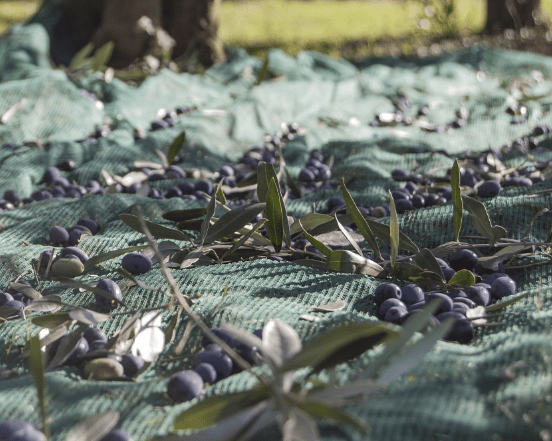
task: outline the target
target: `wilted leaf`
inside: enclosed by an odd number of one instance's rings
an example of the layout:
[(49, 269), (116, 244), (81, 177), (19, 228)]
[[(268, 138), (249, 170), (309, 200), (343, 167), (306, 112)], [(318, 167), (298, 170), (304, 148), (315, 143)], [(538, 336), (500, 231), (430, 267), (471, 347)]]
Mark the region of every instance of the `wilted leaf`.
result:
[[(181, 231), (176, 229), (170, 228), (151, 222), (144, 220), (146, 226), (150, 232), (155, 238), (162, 239), (166, 239), (187, 241), (191, 242), (193, 240), (187, 235)], [(123, 213), (119, 214), (119, 218), (127, 225), (136, 231), (143, 233), (141, 229), (140, 223), (137, 217), (133, 215)]]
[(492, 226), (488, 213), (484, 205), (480, 202), (462, 194), (463, 206), (472, 215), (472, 221), (477, 231), (489, 240), (489, 245), (494, 245), (499, 240), (505, 236), (507, 232), (506, 229), (501, 226)]
[(77, 307), (76, 309), (69, 311), (68, 315), (72, 319), (84, 324), (89, 325), (93, 325), (105, 322), (111, 318), (110, 314), (105, 314), (86, 309), (81, 307)]
[(457, 271), (449, 281), (448, 284), (451, 285), (472, 286), (475, 282), (475, 276), (470, 271), (465, 269), (460, 269), (462, 270)]
[(452, 191), (453, 211), (453, 217), (455, 233), (455, 241), (459, 242), (458, 241), (463, 219), (463, 206), (462, 197), (460, 189), (460, 172), (457, 158), (455, 160), (451, 172), (451, 187)]
[(529, 234), (534, 224), (538, 217), (549, 211), (546, 207), (540, 210), (536, 213), (523, 233), (522, 238), (523, 239)]
[(265, 203), (258, 203), (239, 207), (231, 211), (226, 213), (209, 228), (209, 232), (205, 239), (206, 243), (211, 243), (224, 237), (228, 237), (250, 223), (252, 219), (262, 212), (266, 205)]
[(115, 428), (119, 420), (120, 416), (119, 412), (112, 410), (90, 417), (85, 420), (77, 426), (69, 433), (65, 439), (65, 441), (98, 441), (108, 433)]
[(303, 320), (311, 322), (315, 322), (320, 321), (320, 317), (309, 314), (303, 314), (298, 318), (301, 320)]
[(312, 306), (308, 309), (315, 311), (316, 312), (322, 312), (324, 313), (329, 312), (333, 312), (338, 311), (342, 309), (346, 306), (346, 302), (343, 300), (337, 300), (339, 301), (329, 303), (321, 306)]
[(169, 148), (167, 156), (167, 161), (169, 165), (170, 166), (173, 162), (175, 158), (181, 150), (185, 142), (186, 138), (186, 133), (187, 132), (183, 131), (174, 139)]
[(272, 390), (268, 386), (260, 385), (250, 390), (234, 394), (227, 394), (220, 396), (214, 395), (206, 398), (177, 416), (174, 421), (174, 430), (199, 429), (205, 428), (234, 415), (241, 411), (257, 404), (269, 398), (272, 394)]
[(357, 227), (366, 241), (370, 247), (376, 254), (381, 259), (381, 254), (377, 243), (376, 238), (369, 225), (358, 209), (355, 203), (347, 189), (345, 185), (344, 177), (342, 179), (342, 193), (347, 206), (348, 210), (354, 221)]
[(139, 246), (135, 246), (111, 251), (94, 256), (90, 258), (85, 262), (84, 266), (85, 270), (90, 268), (100, 263), (120, 256), (131, 252), (135, 252), (140, 251), (146, 249), (149, 245), (143, 245)]
[(398, 331), (391, 325), (380, 322), (357, 323), (353, 322), (336, 327), (325, 332), (304, 345), (300, 352), (281, 366), (281, 371), (294, 370), (309, 366), (313, 367), (315, 373), (321, 370), (355, 358), (375, 346), (399, 335)]

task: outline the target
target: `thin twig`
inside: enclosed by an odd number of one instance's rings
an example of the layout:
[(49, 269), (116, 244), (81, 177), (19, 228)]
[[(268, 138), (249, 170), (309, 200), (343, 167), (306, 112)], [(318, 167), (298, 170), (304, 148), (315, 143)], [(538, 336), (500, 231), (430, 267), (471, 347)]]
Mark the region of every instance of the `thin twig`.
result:
[(209, 328), (191, 308), (192, 301), (189, 297), (182, 294), (179, 289), (172, 275), (164, 263), (156, 242), (146, 225), (142, 216), (141, 208), (138, 205), (135, 209), (136, 215), (139, 221), (142, 232), (146, 235), (148, 241), (159, 261), (161, 268), (163, 274), (171, 287), (174, 296), (188, 315), (208, 338), (218, 345), (242, 368), (250, 372), (263, 384), (267, 386), (272, 387), (262, 376), (253, 371), (252, 366), (245, 360), (223, 340), (213, 333)]

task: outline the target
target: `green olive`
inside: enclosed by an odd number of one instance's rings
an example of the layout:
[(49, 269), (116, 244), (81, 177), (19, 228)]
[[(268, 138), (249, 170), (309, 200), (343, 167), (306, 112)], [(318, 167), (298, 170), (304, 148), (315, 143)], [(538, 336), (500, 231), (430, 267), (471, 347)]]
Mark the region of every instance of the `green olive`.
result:
[(122, 365), (117, 361), (113, 359), (109, 358), (97, 358), (86, 363), (84, 367), (84, 371), (85, 377), (98, 380), (103, 380), (110, 379), (119, 378), (124, 376), (124, 369)]
[(72, 278), (80, 275), (84, 270), (84, 266), (82, 262), (77, 258), (76, 259), (67, 257), (69, 258), (61, 258), (57, 260), (52, 264), (51, 269), (51, 275), (55, 277), (61, 276), (66, 277)]

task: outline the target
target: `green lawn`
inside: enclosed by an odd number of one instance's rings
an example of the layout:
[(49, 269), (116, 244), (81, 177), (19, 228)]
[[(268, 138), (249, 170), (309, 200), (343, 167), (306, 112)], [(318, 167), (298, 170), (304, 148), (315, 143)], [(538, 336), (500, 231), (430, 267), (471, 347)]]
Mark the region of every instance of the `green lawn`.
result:
[[(369, 48), (374, 46), (378, 41), (399, 38), (401, 52), (408, 53), (412, 50), (411, 40), (421, 37), (434, 37), (442, 35), (443, 30), (432, 21), (433, 25), (427, 30), (421, 29), (417, 24), (418, 19), (424, 17), (422, 1), (418, 0), (388, 1), (348, 1), (326, 0), (307, 1), (265, 0), (253, 0), (241, 2), (224, 2), (222, 6), (220, 31), (223, 41), (230, 45), (243, 47), (252, 53), (258, 55), (271, 47), (278, 47), (293, 55), (303, 49), (311, 49), (338, 56), (345, 43), (359, 42)], [(464, 34), (478, 33), (483, 27), (485, 20), (485, 0), (456, 0), (454, 19), (451, 29)], [(0, 35), (12, 24), (24, 20), (35, 12), (39, 0), (0, 0)], [(552, 11), (552, 0), (541, 0), (543, 8), (550, 16)], [(433, 4), (439, 4), (439, 0), (433, 0)]]

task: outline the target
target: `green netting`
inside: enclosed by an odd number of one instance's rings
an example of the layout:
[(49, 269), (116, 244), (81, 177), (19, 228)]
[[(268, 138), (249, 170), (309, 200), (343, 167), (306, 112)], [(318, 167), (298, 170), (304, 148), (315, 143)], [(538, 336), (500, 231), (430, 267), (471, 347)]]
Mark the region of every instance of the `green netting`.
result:
[[(226, 64), (210, 68), (203, 76), (164, 72), (133, 87), (115, 79), (110, 84), (93, 75), (72, 83), (62, 71), (51, 69), (48, 60), (48, 38), (42, 24), (14, 26), (0, 41), (0, 115), (24, 98), (27, 103), (0, 128), (1, 143), (19, 143), (39, 139), (44, 147), (15, 151), (5, 146), (0, 149), (0, 193), (12, 187), (24, 198), (37, 189), (45, 169), (69, 157), (81, 166), (63, 176), (82, 184), (99, 177), (102, 169), (119, 175), (131, 170), (133, 160), (159, 160), (154, 150), (165, 147), (185, 129), (190, 148), (184, 152), (185, 166), (215, 171), (227, 160), (237, 160), (245, 150), (279, 129), (281, 123), (296, 121), (309, 132), (288, 143), (283, 154), (296, 174), (315, 148), (335, 158), (334, 172), (356, 177), (349, 187), (355, 200), (373, 206), (386, 202), (387, 189), (401, 186), (389, 178), (396, 167), (425, 172), (437, 167), (450, 167), (457, 153), (498, 148), (542, 123), (552, 124), (550, 94), (552, 90), (552, 59), (525, 53), (507, 52), (478, 47), (424, 61), (370, 60), (356, 65), (307, 51), (294, 58), (274, 49), (269, 55), (271, 74), (281, 78), (254, 86), (262, 62), (235, 49)], [(346, 409), (371, 427), (371, 440), (536, 440), (545, 438), (552, 407), (552, 311), (550, 307), (552, 274), (549, 266), (517, 270), (518, 293), (530, 294), (501, 319), (506, 326), (480, 329), (469, 346), (441, 342), (416, 369), (378, 396)], [(258, 260), (250, 262), (208, 266), (172, 272), (182, 292), (200, 296), (193, 307), (212, 328), (228, 321), (252, 332), (272, 318), (280, 318), (294, 327), (304, 341), (341, 322), (376, 320), (373, 292), (380, 281), (360, 275), (330, 274), (289, 263)], [(71, 226), (82, 216), (99, 220), (103, 226), (99, 234), (84, 239), (79, 246), (90, 255), (144, 243), (144, 237), (124, 225), (117, 216), (140, 204), (147, 219), (160, 222), (165, 211), (201, 206), (203, 202), (174, 199), (160, 201), (127, 194), (89, 195), (80, 200), (56, 199), (38, 202), (1, 214), (0, 287), (4, 288), (30, 265), (48, 245), (45, 237), (52, 225)], [(162, 398), (170, 374), (190, 366), (188, 359), (169, 361), (172, 345), (134, 382), (86, 382), (71, 367), (47, 373), (49, 415), (52, 419), (53, 439), (62, 440), (75, 424), (88, 416), (111, 409), (121, 412), (120, 427), (139, 441), (170, 431), (175, 416), (192, 404), (170, 405)], [(0, 380), (0, 421), (18, 418), (40, 423), (38, 403), (28, 370), (16, 350), (37, 327), (18, 320), (0, 324), (0, 366), (18, 371), (20, 377)], [(494, 223), (506, 227), (510, 237), (518, 238), (538, 210), (550, 206), (550, 194), (532, 194), (552, 186), (550, 179), (532, 188), (506, 188), (501, 196), (485, 203)], [(430, 102), (432, 109), (427, 120), (437, 124), (450, 121), (461, 103), (471, 112), (468, 126), (450, 133), (428, 133), (416, 126), (372, 127), (368, 125), (380, 112), (391, 111), (398, 92), (404, 92), (413, 103), (412, 111)], [(420, 247), (433, 247), (454, 238), (451, 204), (419, 210), (400, 216), (400, 227)], [(530, 101), (528, 123), (514, 126), (506, 111), (510, 95), (502, 85), (516, 78), (528, 80), (536, 69), (544, 75), (542, 82), (529, 82), (527, 94), (540, 98)], [(124, 297), (132, 307), (147, 307), (165, 302), (166, 283), (158, 271), (153, 270), (139, 278), (159, 291), (147, 291), (134, 286)], [(143, 141), (132, 138), (135, 126), (147, 131), (159, 108), (199, 105), (201, 109), (178, 118), (175, 128), (149, 133)], [(94, 308), (93, 295), (42, 281), (37, 288), (47, 294), (60, 294), (67, 303)], [(289, 213), (308, 214), (314, 202), (323, 211), (329, 198), (342, 193), (326, 190), (289, 202)], [(246, 371), (209, 387), (207, 395), (246, 390), (256, 382)], [(340, 299), (346, 300), (346, 310), (323, 316), (315, 324), (298, 319), (311, 307)], [(358, 432), (321, 422), (323, 440), (358, 440), (367, 438)], [(365, 369), (375, 353), (369, 352), (337, 370), (339, 381), (346, 381)], [(114, 131), (96, 144), (78, 143), (108, 116), (117, 123)], [(537, 219), (528, 238), (545, 242), (552, 223), (550, 211)], [(122, 280), (116, 272), (120, 258), (97, 266), (96, 276)], [(502, 380), (504, 369), (521, 360), (516, 380)], [(98, 326), (108, 334), (121, 327), (124, 316)], [(194, 330), (185, 353), (198, 350), (201, 334)], [(545, 151), (535, 154), (535, 160), (552, 160), (549, 140), (544, 140)], [(103, 97), (103, 107), (79, 92), (80, 87)], [(477, 234), (465, 213), (463, 235)], [(525, 159), (512, 154), (504, 159), (509, 167)], [(540, 312), (534, 304), (540, 288), (543, 301)], [(425, 153), (406, 153), (411, 146), (421, 148)], [(176, 342), (185, 329), (177, 329)], [(172, 315), (164, 314), (165, 326)], [(277, 429), (268, 436), (277, 439)]]

